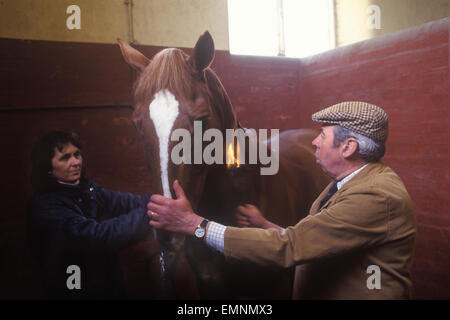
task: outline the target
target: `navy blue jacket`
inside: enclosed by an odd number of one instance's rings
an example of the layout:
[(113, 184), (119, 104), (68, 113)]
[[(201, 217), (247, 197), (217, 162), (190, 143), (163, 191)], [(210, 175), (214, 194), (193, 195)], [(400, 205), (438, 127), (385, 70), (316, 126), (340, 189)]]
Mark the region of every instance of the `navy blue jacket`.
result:
[[(91, 181), (84, 181), (78, 186), (60, 185), (57, 191), (35, 196), (31, 203), (29, 224), (30, 244), (41, 265), (43, 285), (46, 296), (50, 298), (65, 299), (69, 298), (96, 299), (124, 298), (125, 294), (119, 258), (118, 251), (141, 239), (146, 235), (150, 228), (148, 224), (149, 220), (146, 214), (146, 206), (149, 201), (151, 194), (141, 196), (113, 191), (105, 189)], [(67, 273), (67, 268), (71, 265), (79, 266), (81, 273), (81, 289), (68, 289), (66, 281), (73, 273)]]

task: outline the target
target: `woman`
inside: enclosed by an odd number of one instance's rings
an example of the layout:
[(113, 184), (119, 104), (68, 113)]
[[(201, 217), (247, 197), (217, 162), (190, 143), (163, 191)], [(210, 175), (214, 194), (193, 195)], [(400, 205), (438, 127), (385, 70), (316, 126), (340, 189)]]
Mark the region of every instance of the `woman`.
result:
[(30, 204), (30, 213), (29, 226), (31, 246), (42, 267), (43, 288), (47, 297), (55, 299), (110, 299), (125, 297), (122, 271), (121, 273), (118, 251), (143, 238), (149, 230), (146, 209), (151, 193), (141, 196), (108, 190), (85, 178), (83, 165), (82, 146), (78, 135), (70, 131), (52, 131), (43, 136), (37, 143), (32, 152), (32, 183), (35, 194)]

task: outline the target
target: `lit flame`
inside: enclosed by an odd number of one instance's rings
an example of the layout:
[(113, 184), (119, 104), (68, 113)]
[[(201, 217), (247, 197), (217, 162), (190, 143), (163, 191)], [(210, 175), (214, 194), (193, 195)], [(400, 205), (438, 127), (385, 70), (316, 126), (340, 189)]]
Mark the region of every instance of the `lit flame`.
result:
[(235, 164), (236, 164), (237, 168), (241, 167), (240, 166), (239, 159), (240, 151), (239, 146), (239, 142), (237, 145), (237, 159), (234, 155), (233, 145), (231, 144), (229, 144), (227, 151), (227, 168), (229, 168)]

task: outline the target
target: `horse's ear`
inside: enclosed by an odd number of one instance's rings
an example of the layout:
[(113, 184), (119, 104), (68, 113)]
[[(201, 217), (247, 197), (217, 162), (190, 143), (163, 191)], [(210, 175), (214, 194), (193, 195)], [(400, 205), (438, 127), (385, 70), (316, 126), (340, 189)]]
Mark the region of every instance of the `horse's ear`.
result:
[(150, 62), (150, 60), (137, 50), (133, 48), (127, 43), (118, 38), (117, 38), (122, 54), (125, 60), (128, 64), (134, 68), (139, 71), (142, 71)]
[(197, 72), (201, 72), (210, 66), (214, 58), (215, 49), (214, 47), (214, 43), (213, 39), (211, 35), (208, 31), (205, 31), (199, 38), (195, 46), (192, 54), (189, 59), (192, 64), (194, 68)]

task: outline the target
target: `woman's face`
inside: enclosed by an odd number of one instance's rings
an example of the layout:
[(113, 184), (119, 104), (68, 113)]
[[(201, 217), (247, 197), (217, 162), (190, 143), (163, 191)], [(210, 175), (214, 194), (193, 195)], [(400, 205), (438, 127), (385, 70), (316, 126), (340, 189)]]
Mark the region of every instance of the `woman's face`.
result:
[(82, 158), (81, 151), (71, 143), (66, 143), (60, 152), (56, 147), (55, 149), (55, 153), (51, 161), (52, 167), (51, 173), (58, 181), (69, 183), (73, 183), (79, 180), (81, 176), (82, 162)]

